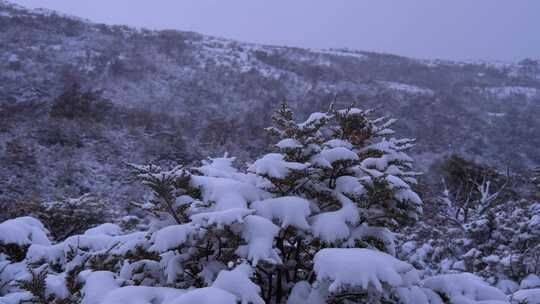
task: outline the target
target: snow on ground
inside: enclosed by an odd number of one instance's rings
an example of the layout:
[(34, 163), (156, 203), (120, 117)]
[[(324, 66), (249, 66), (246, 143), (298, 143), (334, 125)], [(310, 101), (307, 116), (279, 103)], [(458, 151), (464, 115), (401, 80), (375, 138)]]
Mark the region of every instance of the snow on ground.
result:
[(529, 99), (535, 98), (540, 96), (540, 89), (535, 88), (531, 87), (513, 86), (505, 86), (503, 87), (492, 87), (481, 89), (480, 90), (487, 94), (489, 94), (501, 99), (511, 97), (517, 95), (522, 95)]
[(241, 72), (248, 72), (256, 69), (262, 76), (270, 78), (278, 78), (282, 73), (274, 68), (261, 63), (253, 54), (257, 51), (268, 52), (271, 48), (256, 44), (242, 43), (233, 40), (229, 40), (216, 37), (204, 36), (201, 40), (192, 42), (192, 44), (197, 45), (202, 50), (199, 53), (198, 59), (201, 66), (205, 66), (207, 62), (212, 62), (218, 66), (233, 67), (238, 67)]
[(431, 96), (435, 94), (433, 90), (426, 88), (424, 88), (413, 85), (403, 83), (395, 82), (383, 81), (378, 82), (385, 87), (391, 90), (417, 95), (424, 95)]
[(351, 50), (343, 49), (310, 49), (311, 53), (312, 52), (329, 55), (339, 56), (352, 57), (364, 60), (369, 58), (368, 56), (359, 52)]

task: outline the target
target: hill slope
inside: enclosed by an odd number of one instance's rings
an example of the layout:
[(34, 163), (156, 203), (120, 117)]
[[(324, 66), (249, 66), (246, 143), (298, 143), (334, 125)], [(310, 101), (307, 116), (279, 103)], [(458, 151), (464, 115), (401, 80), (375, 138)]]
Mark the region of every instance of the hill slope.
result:
[[(516, 64), (416, 60), (392, 55), (342, 50), (314, 50), (249, 44), (187, 32), (138, 30), (124, 26), (107, 26), (44, 10), (29, 10), (0, 0), (0, 103), (2, 107), (0, 129), (0, 164), (1, 198), (8, 199), (31, 196), (48, 197), (96, 192), (115, 200), (131, 198), (136, 194), (126, 180), (122, 162), (171, 162), (177, 158), (187, 162), (205, 155), (216, 155), (228, 151), (247, 160), (265, 141), (262, 128), (270, 124), (271, 111), (284, 99), (305, 116), (308, 112), (325, 109), (332, 100), (342, 107), (356, 101), (360, 107), (377, 107), (380, 113), (400, 118), (396, 128), (402, 134), (418, 138), (418, 145), (414, 152), (424, 170), (446, 153), (462, 153), (501, 167), (523, 168), (540, 163), (540, 119), (540, 61), (526, 60)], [(115, 114), (100, 121), (73, 121), (49, 117), (48, 110), (54, 98), (73, 83), (81, 83), (83, 87), (103, 90), (103, 94), (114, 103)]]

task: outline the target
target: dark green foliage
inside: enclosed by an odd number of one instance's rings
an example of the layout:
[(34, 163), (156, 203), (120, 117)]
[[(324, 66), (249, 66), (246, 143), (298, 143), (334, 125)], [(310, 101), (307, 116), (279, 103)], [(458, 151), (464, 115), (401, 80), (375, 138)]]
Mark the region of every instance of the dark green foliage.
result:
[(26, 256), (27, 251), (29, 247), (29, 245), (20, 245), (12, 243), (5, 244), (1, 242), (0, 243), (0, 252), (1, 254), (5, 254), (11, 262), (19, 262), (23, 260)]
[(164, 53), (182, 63), (182, 55), (186, 50), (188, 46), (186, 42), (186, 38), (183, 33), (175, 30), (163, 30), (158, 33), (159, 42), (161, 49)]
[(97, 120), (101, 120), (105, 118), (112, 108), (111, 102), (103, 98), (100, 91), (82, 90), (79, 84), (73, 84), (70, 88), (66, 89), (63, 93), (56, 98), (52, 106), (50, 114), (54, 117), (61, 117), (69, 119), (82, 118)]
[(190, 185), (191, 176), (188, 171), (184, 170), (181, 166), (173, 168), (170, 172), (163, 172), (159, 166), (152, 165), (146, 166), (141, 166), (129, 164), (133, 174), (139, 181), (151, 189), (155, 197), (150, 201), (151, 207), (143, 206), (139, 206), (158, 216), (162, 213), (169, 214), (178, 224), (189, 222), (189, 218), (185, 211), (189, 204), (184, 204), (178, 205), (175, 201), (178, 196), (186, 195), (196, 198), (200, 197), (200, 190)]
[(49, 231), (55, 240), (61, 241), (72, 235), (80, 234), (92, 227), (112, 220), (114, 212), (110, 208), (107, 202), (94, 196), (88, 194), (74, 199), (65, 199), (57, 201), (46, 202), (33, 200), (25, 201), (20, 201), (17, 205), (17, 209), (13, 211), (10, 217), (14, 217), (30, 215), (35, 217), (41, 221)]
[(474, 216), (472, 213), (484, 214), (497, 205), (510, 200), (517, 200), (523, 197), (526, 197), (525, 193), (530, 192), (529, 182), (525, 181), (519, 174), (512, 174), (508, 171), (504, 174), (492, 167), (469, 160), (457, 155), (452, 155), (439, 164), (443, 178), (444, 197), (453, 205), (455, 213), (454, 217), (458, 220), (466, 223), (470, 218)]
[(16, 139), (9, 141), (5, 143), (5, 150), (4, 155), (0, 156), (4, 162), (9, 163), (13, 166), (21, 168), (30, 168), (35, 166), (37, 162), (35, 153), (32, 146), (27, 145), (22, 139), (16, 138)]
[(442, 165), (442, 169), (444, 173), (444, 178), (449, 190), (456, 193), (456, 199), (461, 200), (465, 200), (470, 193), (476, 191), (477, 186), (486, 180), (491, 180), (498, 177), (499, 175), (495, 170), (484, 165), (482, 165), (466, 159), (458, 155), (452, 155), (446, 159)]
[(45, 265), (33, 270), (31, 267), (28, 267), (28, 271), (30, 274), (30, 278), (27, 280), (23, 280), (18, 282), (20, 288), (29, 292), (33, 295), (33, 297), (30, 303), (34, 304), (48, 304), (52, 303), (53, 299), (52, 297), (46, 297), (46, 282), (45, 280), (48, 274), (48, 267)]

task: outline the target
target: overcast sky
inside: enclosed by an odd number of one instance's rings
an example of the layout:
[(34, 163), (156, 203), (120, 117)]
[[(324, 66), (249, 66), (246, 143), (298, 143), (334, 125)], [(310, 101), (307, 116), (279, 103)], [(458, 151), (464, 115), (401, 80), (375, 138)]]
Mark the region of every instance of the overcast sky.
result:
[(390, 53), (419, 58), (436, 58), (462, 60), (488, 60), (517, 61), (527, 57), (540, 58), (540, 0), (313, 0), (109, 0), (17, 0), (13, 2), (30, 7), (46, 7), (100, 22), (112, 24), (125, 24), (156, 29), (168, 28), (192, 31), (249, 42), (316, 48), (346, 48)]

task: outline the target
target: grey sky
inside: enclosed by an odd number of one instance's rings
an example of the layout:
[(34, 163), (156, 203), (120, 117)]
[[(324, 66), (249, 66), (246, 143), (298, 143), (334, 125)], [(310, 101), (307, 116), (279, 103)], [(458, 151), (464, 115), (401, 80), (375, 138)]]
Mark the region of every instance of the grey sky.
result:
[(170, 28), (192, 31), (250, 42), (318, 48), (337, 48), (346, 47), (354, 49), (392, 53), (411, 57), (468, 60), (482, 59), (489, 60), (517, 61), (527, 57), (540, 58), (540, 0), (313, 0), (103, 0), (17, 0), (13, 2), (30, 7), (46, 7), (100, 22), (115, 24), (124, 24), (157, 29)]

